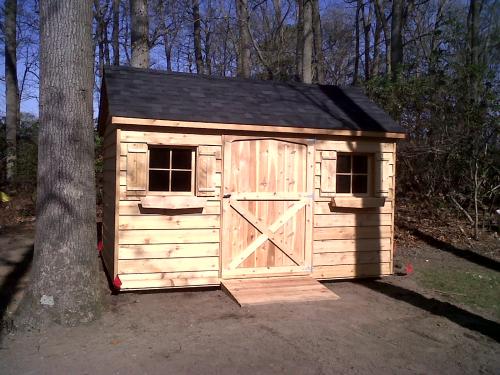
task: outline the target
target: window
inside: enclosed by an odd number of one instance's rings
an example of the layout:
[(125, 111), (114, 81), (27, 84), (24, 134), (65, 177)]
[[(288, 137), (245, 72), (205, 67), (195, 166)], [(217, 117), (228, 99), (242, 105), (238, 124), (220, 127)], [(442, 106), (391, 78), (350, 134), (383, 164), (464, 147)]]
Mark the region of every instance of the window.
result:
[(368, 194), (370, 187), (370, 175), (369, 173), (371, 161), (370, 155), (338, 153), (337, 157), (336, 178), (336, 192), (339, 193), (362, 194)]
[(194, 174), (195, 150), (187, 148), (149, 147), (149, 192), (167, 192), (192, 193), (194, 186)]

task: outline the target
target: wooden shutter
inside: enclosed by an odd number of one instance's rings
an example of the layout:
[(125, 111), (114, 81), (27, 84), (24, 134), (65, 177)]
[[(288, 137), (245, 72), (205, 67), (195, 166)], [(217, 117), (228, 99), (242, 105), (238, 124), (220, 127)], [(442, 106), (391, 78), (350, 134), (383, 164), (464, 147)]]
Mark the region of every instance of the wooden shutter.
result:
[(375, 153), (375, 188), (374, 195), (380, 197), (388, 197), (389, 189), (389, 158), (385, 157), (383, 153)]
[(197, 148), (196, 167), (196, 181), (197, 187), (196, 191), (198, 196), (215, 196), (216, 189), (215, 185), (216, 163), (216, 158), (218, 147), (214, 146), (200, 146)]
[(147, 192), (148, 162), (148, 147), (146, 143), (131, 143), (127, 145), (127, 169), (126, 173), (127, 181), (127, 195), (145, 196)]
[(336, 187), (336, 174), (337, 152), (335, 151), (321, 151), (321, 173), (320, 180), (321, 184), (320, 189), (321, 193), (335, 193)]

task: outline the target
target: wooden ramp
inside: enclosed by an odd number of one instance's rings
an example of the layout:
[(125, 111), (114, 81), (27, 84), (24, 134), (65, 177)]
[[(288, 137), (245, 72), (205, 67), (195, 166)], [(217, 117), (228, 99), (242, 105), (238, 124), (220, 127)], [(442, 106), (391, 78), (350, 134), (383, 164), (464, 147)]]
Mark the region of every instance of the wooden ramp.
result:
[(340, 297), (313, 278), (307, 277), (284, 277), (262, 278), (238, 279), (222, 280), (222, 288), (241, 306), (258, 305), (274, 303), (300, 302), (330, 300), (336, 300)]

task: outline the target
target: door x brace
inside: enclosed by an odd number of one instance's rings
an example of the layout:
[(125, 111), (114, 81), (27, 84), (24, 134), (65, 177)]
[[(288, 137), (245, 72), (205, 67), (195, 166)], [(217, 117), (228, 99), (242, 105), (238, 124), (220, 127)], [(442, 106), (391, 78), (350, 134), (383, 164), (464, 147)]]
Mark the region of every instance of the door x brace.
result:
[(266, 227), (267, 224), (260, 219), (256, 218), (251, 212), (244, 207), (236, 200), (230, 200), (229, 205), (235, 210), (256, 229), (261, 233), (256, 239), (245, 248), (238, 256), (234, 258), (228, 266), (228, 269), (234, 269), (239, 266), (242, 262), (267, 240), (271, 241), (278, 249), (297, 265), (300, 265), (300, 261), (294, 258), (293, 253), (293, 249), (287, 249), (285, 244), (280, 239), (275, 237), (275, 232), (296, 214), (301, 209), (308, 203), (308, 199), (303, 199), (296, 202), (270, 225)]

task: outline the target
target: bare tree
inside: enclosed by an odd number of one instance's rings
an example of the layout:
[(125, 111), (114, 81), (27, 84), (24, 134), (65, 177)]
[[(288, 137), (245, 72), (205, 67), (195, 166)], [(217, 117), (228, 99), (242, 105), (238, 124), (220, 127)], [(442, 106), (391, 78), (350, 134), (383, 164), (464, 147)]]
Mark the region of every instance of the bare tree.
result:
[(149, 68), (150, 63), (149, 48), (149, 21), (147, 0), (130, 0), (131, 35), (131, 65), (135, 67), (144, 68)]
[(297, 32), (296, 51), (295, 59), (296, 71), (296, 78), (298, 81), (302, 81), (303, 74), (302, 67), (303, 46), (304, 20), (304, 14), (303, 10), (304, 4), (304, 0), (297, 0), (297, 19), (296, 28)]
[(358, 82), (359, 76), (360, 46), (360, 27), (359, 23), (360, 15), (362, 4), (362, 0), (357, 0), (355, 20), (355, 50), (354, 69), (352, 83), (355, 86)]
[(403, 62), (403, 39), (404, 0), (393, 0), (392, 7), (391, 37), (391, 67), (393, 79), (396, 78), (399, 71)]
[(113, 60), (113, 65), (120, 66), (120, 50), (119, 41), (120, 19), (120, 0), (113, 0), (112, 11), (113, 15), (112, 38)]
[(199, 0), (192, 0), (193, 29), (194, 53), (195, 54), (196, 68), (198, 74), (204, 74), (204, 67), (202, 51), (201, 36), (201, 20), (199, 4)]
[(316, 78), (317, 82), (321, 84), (324, 83), (324, 68), (323, 45), (322, 32), (320, 10), (319, 4), (319, 0), (312, 0), (312, 12), (313, 24), (312, 22), (314, 41), (314, 48), (315, 66)]
[(249, 20), (248, 5), (247, 0), (236, 0), (236, 7), (238, 22), (239, 37), (238, 58), (238, 75), (245, 78), (250, 78), (250, 55), (251, 37), (249, 27)]
[(387, 19), (385, 15), (384, 8), (382, 4), (382, 0), (374, 0), (375, 11), (378, 22), (380, 22), (384, 35), (386, 63), (386, 74), (391, 74), (391, 36)]
[(303, 42), (302, 65), (302, 81), (305, 83), (312, 83), (312, 64), (313, 42), (312, 15), (312, 0), (304, 0), (303, 7)]
[(17, 29), (16, 25), (17, 13), (17, 0), (6, 0), (5, 5), (5, 72), (6, 108), (6, 139), (7, 143), (6, 172), (6, 180), (11, 186), (15, 181), (16, 160), (17, 148), (16, 136), (19, 123), (19, 90), (17, 74)]
[(74, 325), (96, 319), (100, 309), (100, 298), (98, 279), (98, 257), (96, 251), (96, 209), (94, 158), (94, 130), (92, 114), (93, 71), (92, 50), (92, 0), (45, 0), (40, 2), (41, 31), (40, 56), (40, 121), (38, 157), (37, 204), (37, 213), (34, 260), (30, 286), (23, 303), (20, 323), (30, 326), (39, 326), (51, 320), (67, 325)]
[(369, 2), (366, 5), (368, 8), (368, 12), (365, 11), (365, 3), (361, 5), (361, 13), (363, 26), (364, 44), (364, 74), (365, 80), (370, 80), (370, 54), (371, 28), (372, 16), (373, 18), (372, 8)]

